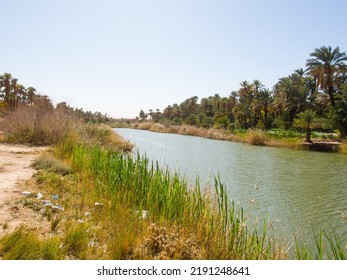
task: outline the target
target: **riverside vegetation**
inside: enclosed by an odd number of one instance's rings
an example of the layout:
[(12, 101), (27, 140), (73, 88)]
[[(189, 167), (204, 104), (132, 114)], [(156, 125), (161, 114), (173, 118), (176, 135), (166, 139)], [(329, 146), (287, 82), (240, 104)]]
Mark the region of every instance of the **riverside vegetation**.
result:
[[(19, 108), (4, 117), (3, 123), (7, 123), (7, 117), (12, 119), (16, 116), (18, 126), (1, 126), (4, 132), (3, 141), (29, 143), (33, 144), (42, 143), (42, 139), (51, 139), (52, 149), (38, 158), (32, 165), (39, 170), (28, 184), (33, 196), (25, 197), (18, 203), (22, 203), (31, 211), (37, 211), (41, 213), (43, 221), (49, 221), (50, 227), (43, 230), (32, 229), (29, 224), (24, 224), (12, 232), (8, 232), (0, 241), (0, 258), (5, 259), (286, 259), (290, 258), (303, 259), (346, 259), (346, 249), (339, 241), (338, 236), (332, 233), (322, 232), (316, 237), (316, 249), (304, 246), (304, 240), (294, 240), (289, 244), (282, 244), (280, 238), (269, 236), (266, 220), (261, 227), (247, 224), (242, 208), (238, 208), (228, 198), (223, 184), (216, 177), (214, 189), (201, 191), (198, 180), (194, 186), (188, 186), (187, 181), (178, 174), (172, 174), (144, 157), (129, 154), (132, 148), (131, 144), (119, 138), (108, 126), (84, 124), (67, 113), (62, 121), (65, 125), (59, 139), (48, 135), (55, 132), (50, 125), (43, 126), (40, 131), (29, 127), (36, 122), (28, 122), (26, 131), (21, 129), (25, 119), (42, 114), (41, 110), (51, 114), (51, 118), (39, 119), (42, 121), (55, 123), (54, 118), (57, 108), (48, 109), (39, 105), (28, 111)], [(10, 136), (18, 130), (22, 138)], [(56, 205), (45, 205), (50, 198)]]
[[(148, 121), (142, 121), (144, 122), (129, 124), (125, 125), (121, 123), (113, 123), (112, 126), (116, 128), (131, 128), (145, 130), (162, 133), (171, 133), (185, 135), (195, 136), (212, 139), (246, 143), (253, 145), (300, 149), (304, 149), (303, 135), (301, 132), (294, 130), (290, 130), (274, 129), (266, 131), (260, 129), (234, 130), (232, 133), (230, 130), (212, 127), (213, 128), (205, 128), (182, 124), (183, 125), (170, 125)], [(343, 153), (347, 153), (347, 142), (343, 139), (337, 139), (336, 134), (324, 133), (314, 131), (310, 133), (310, 136), (314, 142), (312, 143), (318, 143), (337, 144), (337, 148), (332, 151)]]
[[(216, 94), (200, 99), (196, 96), (186, 99), (182, 103), (169, 105), (161, 111), (158, 109), (147, 112), (141, 110), (138, 117), (138, 126), (143, 128), (148, 127), (155, 131), (175, 132), (219, 139), (247, 142), (264, 145), (276, 146), (297, 147), (302, 142), (300, 133), (305, 132), (305, 142), (311, 142), (311, 130), (315, 129), (313, 137), (317, 140), (327, 142), (336, 141), (343, 142), (342, 150), (346, 152), (346, 143), (343, 139), (347, 136), (347, 55), (338, 48), (327, 47), (323, 46), (314, 50), (307, 61), (305, 70), (301, 68), (289, 75), (281, 78), (271, 89), (266, 88), (259, 80), (241, 82), (239, 89), (231, 92), (226, 98)], [(141, 124), (149, 119), (151, 122), (163, 125), (161, 126)], [(187, 128), (176, 128), (182, 125)], [(215, 132), (217, 128), (219, 132)]]

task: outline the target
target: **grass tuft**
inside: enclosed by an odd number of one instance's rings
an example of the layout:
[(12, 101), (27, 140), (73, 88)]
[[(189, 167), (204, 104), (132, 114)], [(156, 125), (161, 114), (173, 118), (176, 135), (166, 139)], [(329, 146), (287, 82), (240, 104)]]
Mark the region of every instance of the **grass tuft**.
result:
[(8, 260), (34, 260), (47, 259), (52, 260), (57, 259), (61, 259), (62, 255), (59, 249), (59, 244), (58, 240), (52, 238), (45, 240), (42, 239), (33, 232), (29, 230), (25, 225), (21, 225), (13, 232), (4, 236), (0, 241), (0, 255), (3, 259)]
[(266, 135), (263, 131), (259, 130), (249, 130), (247, 136), (247, 142), (252, 145), (258, 145), (262, 146), (266, 145), (267, 140), (267, 136)]
[(31, 166), (32, 167), (38, 170), (43, 169), (47, 171), (56, 173), (64, 176), (65, 175), (70, 174), (72, 171), (70, 167), (62, 161), (57, 159), (51, 155), (45, 154), (35, 159)]

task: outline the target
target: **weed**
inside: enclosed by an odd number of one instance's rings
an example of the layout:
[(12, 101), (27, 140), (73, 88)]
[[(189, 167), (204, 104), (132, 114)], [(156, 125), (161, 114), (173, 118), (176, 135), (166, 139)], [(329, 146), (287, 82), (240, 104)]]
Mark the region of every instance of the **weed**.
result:
[(57, 159), (50, 155), (46, 154), (45, 154), (35, 159), (31, 166), (32, 167), (36, 169), (42, 169), (59, 174), (64, 176), (65, 175), (70, 174), (72, 171), (70, 167), (62, 161)]
[(58, 229), (60, 223), (62, 219), (62, 217), (58, 215), (55, 215), (53, 219), (51, 219), (51, 224), (50, 226), (51, 232), (56, 233)]
[(42, 255), (41, 256), (42, 248), (42, 244), (38, 236), (31, 232), (24, 226), (19, 226), (13, 233), (6, 235), (1, 239), (0, 243), (1, 245), (0, 250), (0, 254), (3, 259), (18, 260), (37, 259), (41, 259)]
[(253, 145), (260, 145), (262, 146), (266, 144), (267, 139), (266, 135), (263, 131), (259, 130), (250, 130), (248, 133), (247, 138), (247, 142)]
[(61, 242), (59, 238), (57, 237), (50, 237), (43, 242), (42, 249), (42, 259), (47, 260), (60, 260), (64, 258), (63, 253), (60, 247), (61, 247)]
[(201, 259), (203, 255), (197, 241), (197, 238), (192, 235), (186, 236), (184, 232), (180, 232), (176, 229), (171, 229), (164, 227), (159, 227), (155, 224), (151, 224), (148, 230), (149, 237), (145, 238), (136, 253), (140, 255), (132, 257), (139, 257), (153, 259), (170, 259), (193, 260)]
[(85, 225), (83, 224), (76, 224), (67, 228), (67, 231), (63, 239), (63, 250), (65, 254), (74, 258), (81, 259), (85, 259), (87, 258), (87, 254), (88, 242), (89, 244), (87, 229)]

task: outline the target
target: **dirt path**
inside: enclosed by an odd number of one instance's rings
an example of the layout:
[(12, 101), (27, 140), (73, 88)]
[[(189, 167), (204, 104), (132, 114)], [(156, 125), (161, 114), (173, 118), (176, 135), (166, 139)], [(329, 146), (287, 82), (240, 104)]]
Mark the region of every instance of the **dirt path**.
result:
[(31, 178), (35, 171), (30, 166), (31, 163), (39, 153), (46, 149), (42, 147), (31, 147), (15, 145), (0, 144), (0, 236), (7, 232), (12, 230), (21, 223), (26, 223), (30, 224), (30, 227), (40, 227), (40, 215), (23, 206), (19, 201), (23, 196), (22, 192), (25, 191), (24, 181)]

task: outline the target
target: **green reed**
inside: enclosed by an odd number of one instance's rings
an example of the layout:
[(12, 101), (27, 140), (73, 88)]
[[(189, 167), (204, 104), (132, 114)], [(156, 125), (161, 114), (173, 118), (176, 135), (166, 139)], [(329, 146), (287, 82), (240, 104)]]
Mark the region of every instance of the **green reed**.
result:
[(139, 155), (132, 156), (128, 154), (121, 153), (96, 145), (88, 145), (79, 143), (72, 150), (68, 149), (71, 159), (73, 169), (83, 173), (85, 177), (91, 178), (94, 182), (94, 197), (120, 204), (138, 213), (145, 211), (153, 222), (163, 222), (177, 225), (181, 227), (188, 227), (198, 235), (202, 246), (207, 248), (218, 247), (213, 250), (206, 250), (208, 258), (270, 258), (272, 253), (266, 238), (266, 231), (259, 233), (255, 230), (248, 230), (242, 209), (236, 209), (234, 204), (228, 198), (225, 187), (217, 176), (215, 183), (215, 195), (201, 191), (198, 178), (194, 187), (189, 187), (187, 181), (178, 174), (173, 174), (166, 169), (160, 168), (158, 163), (149, 162), (147, 158)]
[[(268, 226), (264, 220), (262, 225), (250, 226), (245, 218), (243, 209), (237, 206), (230, 200), (226, 189), (218, 176), (216, 176), (213, 190), (201, 190), (198, 178), (193, 186), (188, 184), (186, 179), (159, 166), (158, 162), (151, 162), (146, 157), (124, 153), (96, 144), (88, 144), (84, 142), (67, 140), (56, 149), (59, 156), (70, 162), (74, 173), (78, 175), (81, 184), (88, 187), (83, 190), (89, 194), (82, 197), (90, 197), (105, 204), (105, 208), (97, 218), (100, 223), (107, 223), (112, 241), (110, 245), (112, 249), (111, 258), (119, 258), (134, 254), (136, 246), (144, 242), (148, 233), (145, 228), (154, 223), (181, 233), (192, 235), (203, 253), (203, 259), (271, 259), (288, 258), (287, 250), (278, 246), (276, 242), (267, 235)], [(317, 253), (313, 252), (304, 246), (297, 244), (295, 258), (302, 259), (321, 259), (326, 257), (327, 245), (331, 248), (333, 255), (328, 256), (332, 258), (345, 258), (345, 251), (336, 235), (323, 234), (327, 244), (323, 246), (321, 235), (316, 237)], [(119, 221), (119, 217), (123, 217), (122, 226), (115, 226), (113, 221)], [(129, 223), (140, 219), (140, 223)], [(151, 258), (151, 256), (139, 256), (143, 258)], [(146, 218), (141, 217), (145, 214)]]

